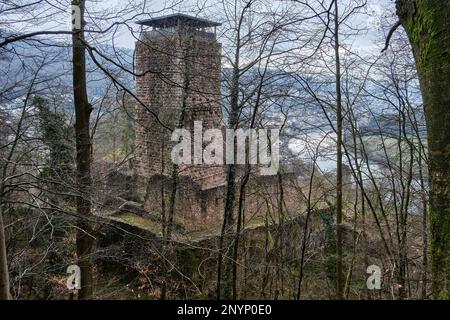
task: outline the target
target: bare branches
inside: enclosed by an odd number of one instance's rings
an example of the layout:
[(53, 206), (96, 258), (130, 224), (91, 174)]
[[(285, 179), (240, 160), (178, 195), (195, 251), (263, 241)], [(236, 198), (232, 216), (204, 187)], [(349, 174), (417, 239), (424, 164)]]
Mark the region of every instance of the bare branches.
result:
[(381, 52), (385, 52), (389, 47), (391, 39), (396, 30), (402, 25), (401, 21), (399, 20), (392, 26), (388, 33), (386, 40), (385, 45)]

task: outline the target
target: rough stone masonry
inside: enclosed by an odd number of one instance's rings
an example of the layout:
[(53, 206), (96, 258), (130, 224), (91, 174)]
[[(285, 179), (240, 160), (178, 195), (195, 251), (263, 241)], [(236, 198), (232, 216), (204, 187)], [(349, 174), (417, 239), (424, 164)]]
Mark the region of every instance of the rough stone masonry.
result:
[[(172, 182), (171, 175), (172, 171), (171, 150), (176, 142), (171, 142), (171, 130), (180, 127), (194, 131), (194, 121), (203, 121), (203, 130), (214, 128), (223, 129), (221, 106), (221, 45), (217, 42), (215, 33), (210, 30), (221, 24), (181, 14), (176, 14), (139, 22), (139, 24), (153, 28), (143, 32), (136, 46), (137, 95), (142, 103), (136, 106), (135, 115), (135, 172), (141, 182), (141, 191), (145, 210), (150, 213), (163, 216), (167, 209)], [(176, 220), (188, 231), (210, 230), (220, 228), (224, 209), (225, 181), (225, 166), (213, 165), (181, 165), (175, 204)], [(277, 213), (280, 205), (290, 211), (299, 212), (298, 184), (294, 175), (284, 175), (282, 187), (277, 176), (254, 177), (248, 182), (246, 200), (246, 221), (263, 216), (269, 211)], [(279, 196), (282, 192), (285, 197), (281, 204)]]
[[(212, 128), (220, 128), (222, 116), (221, 111), (220, 81), (221, 67), (221, 46), (216, 40), (214, 33), (204, 31), (203, 28), (217, 24), (200, 20), (182, 15), (176, 15), (147, 21), (146, 25), (153, 26), (153, 30), (141, 33), (141, 38), (136, 44), (137, 95), (146, 107), (139, 104), (136, 108), (136, 149), (135, 154), (137, 174), (144, 177), (150, 177), (154, 175), (171, 175), (172, 164), (170, 153), (174, 144), (171, 140), (171, 133), (169, 129), (163, 127), (160, 122), (173, 130), (177, 125), (182, 108), (185, 108), (182, 127), (188, 129), (193, 130), (194, 121), (202, 120), (205, 130)], [(200, 166), (180, 167), (180, 175), (191, 177), (194, 181), (200, 181), (224, 171), (221, 167)], [(150, 111), (156, 113), (158, 120)]]

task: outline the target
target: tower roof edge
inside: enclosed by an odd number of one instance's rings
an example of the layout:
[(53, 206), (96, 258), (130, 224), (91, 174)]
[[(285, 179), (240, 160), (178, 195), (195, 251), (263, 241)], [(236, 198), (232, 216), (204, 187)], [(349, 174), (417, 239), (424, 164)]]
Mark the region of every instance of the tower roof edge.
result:
[(219, 26), (222, 24), (220, 23), (201, 18), (180, 13), (163, 16), (137, 21), (136, 23), (140, 25), (153, 27), (160, 28), (168, 28), (183, 25), (198, 28), (206, 28)]

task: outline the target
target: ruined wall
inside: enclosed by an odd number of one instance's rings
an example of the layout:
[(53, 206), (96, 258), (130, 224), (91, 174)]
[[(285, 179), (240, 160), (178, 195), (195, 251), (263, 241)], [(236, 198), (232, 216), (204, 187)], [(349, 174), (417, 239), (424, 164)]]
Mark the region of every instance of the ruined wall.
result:
[[(226, 190), (226, 185), (214, 186), (207, 188), (202, 188), (201, 184), (194, 181), (189, 177), (181, 177), (178, 182), (177, 193), (175, 207), (175, 221), (179, 224), (184, 226), (186, 232), (205, 231), (212, 233), (219, 231), (223, 223), (224, 205)], [(276, 176), (252, 176), (249, 181), (246, 188), (244, 212), (245, 216), (245, 223), (256, 224), (261, 222), (267, 217), (274, 222), (280, 217), (279, 204), (281, 190)], [(144, 207), (149, 212), (155, 213), (167, 212), (168, 208), (172, 183), (170, 178), (162, 176), (154, 176), (149, 180)], [(305, 205), (298, 187), (298, 180), (292, 175), (285, 175), (283, 179), (283, 214), (288, 217), (299, 213)], [(237, 187), (234, 215), (236, 220), (238, 209), (239, 189)]]
[[(171, 151), (174, 145), (171, 141), (171, 129), (175, 129), (180, 118), (182, 108), (186, 108), (182, 123), (183, 127), (190, 130), (193, 139), (194, 121), (202, 121), (204, 130), (212, 128), (224, 129), (221, 122), (221, 96), (220, 92), (221, 54), (221, 45), (217, 43), (213, 34), (188, 30), (174, 31), (165, 29), (143, 33), (140, 40), (136, 45), (137, 95), (145, 105), (138, 104), (135, 109), (136, 128), (135, 171), (140, 178), (145, 210), (153, 214), (164, 216), (168, 211), (172, 183), (171, 178), (172, 170)], [(186, 166), (180, 166), (175, 207), (175, 221), (184, 226), (187, 231), (220, 230), (223, 220), (225, 188), (225, 166), (198, 165)], [(270, 177), (260, 177), (254, 176), (248, 183), (245, 202), (246, 222), (255, 221), (266, 215), (278, 216), (279, 198), (280, 190), (276, 176)], [(291, 177), (284, 180), (283, 189), (285, 195), (284, 204), (285, 211), (298, 211), (300, 207), (299, 200), (301, 198), (294, 186), (295, 179)], [(236, 190), (235, 217), (237, 213), (239, 190)], [(151, 113), (158, 115), (159, 122)], [(165, 128), (159, 121), (170, 128)]]
[[(266, 216), (275, 220), (279, 218), (279, 204), (281, 189), (279, 185), (277, 176), (257, 176), (251, 176), (245, 190), (244, 207), (244, 218), (246, 224), (258, 223), (264, 220)], [(204, 208), (203, 213), (203, 220), (209, 224), (216, 227), (221, 226), (223, 221), (224, 207), (224, 200), (226, 192), (226, 185), (218, 187), (210, 188), (202, 191), (202, 199)], [(283, 197), (283, 214), (286, 216), (298, 214), (303, 206), (304, 209), (304, 202), (302, 203), (302, 196), (297, 186), (297, 179), (291, 175), (285, 175), (282, 181)], [(234, 217), (236, 220), (238, 212), (239, 190), (240, 183), (238, 179), (235, 202)]]

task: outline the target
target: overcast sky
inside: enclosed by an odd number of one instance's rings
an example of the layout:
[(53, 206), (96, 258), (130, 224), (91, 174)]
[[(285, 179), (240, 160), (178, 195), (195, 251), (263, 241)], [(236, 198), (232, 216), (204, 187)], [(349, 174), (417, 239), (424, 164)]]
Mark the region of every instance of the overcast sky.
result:
[[(113, 41), (118, 46), (134, 49), (135, 40), (129, 30), (131, 26), (136, 32), (140, 28), (133, 23), (137, 20), (179, 12), (198, 14), (202, 17), (220, 22), (222, 13), (219, 1), (211, 0), (150, 0), (146, 1), (140, 0), (87, 0), (88, 14), (92, 14), (92, 19), (86, 19), (109, 27), (114, 22), (120, 22), (126, 19), (128, 26), (123, 26), (114, 34)], [(374, 42), (379, 42), (381, 38), (377, 34), (377, 23), (383, 15), (389, 14), (394, 15), (395, 11), (394, 0), (367, 0), (369, 15), (362, 15), (355, 17), (352, 23), (365, 27), (369, 25), (370, 31), (353, 39), (353, 49), (371, 52), (374, 48)], [(69, 28), (68, 23), (70, 19), (69, 8), (70, 0), (59, 1), (51, 0), (47, 2), (52, 5), (49, 10), (54, 10), (60, 14), (52, 19), (42, 19), (43, 22), (37, 26), (31, 18), (29, 24), (18, 21), (13, 24), (8, 22), (4, 17), (0, 17), (0, 27), (6, 27), (18, 32), (29, 32), (41, 30), (60, 30)], [(273, 6), (281, 6), (287, 4), (289, 0), (272, 0)], [(343, 6), (356, 0), (339, 0)], [(45, 17), (48, 13), (44, 11), (35, 15)], [(111, 35), (103, 40), (111, 43)], [(101, 14), (108, 18), (102, 20)], [(121, 13), (114, 16), (117, 12)]]
[[(363, 25), (368, 25), (371, 30), (367, 34), (363, 34), (355, 39), (354, 47), (358, 49), (370, 51), (375, 47), (373, 42), (379, 40), (376, 35), (380, 18), (385, 14), (395, 14), (395, 5), (393, 0), (368, 0), (368, 11), (372, 13), (372, 16), (363, 15), (355, 18), (355, 23)], [(195, 4), (199, 1), (193, 0), (181, 0), (173, 7), (160, 13), (158, 11), (171, 6), (169, 1), (164, 0), (154, 0), (148, 2), (149, 11), (157, 12), (159, 13), (149, 15), (156, 16), (165, 14), (169, 14), (177, 12), (190, 12), (199, 6)], [(134, 39), (128, 31), (124, 30), (116, 39), (116, 43), (121, 46), (133, 49), (134, 47)], [(220, 18), (212, 17), (207, 15), (208, 9), (207, 9), (200, 13), (200, 16), (213, 20), (220, 20)], [(109, 0), (110, 5), (114, 3), (117, 5), (122, 2), (119, 0)], [(353, 0), (340, 0), (343, 2), (350, 2)], [(274, 4), (281, 1), (274, 0)], [(206, 3), (207, 1), (202, 2)]]

